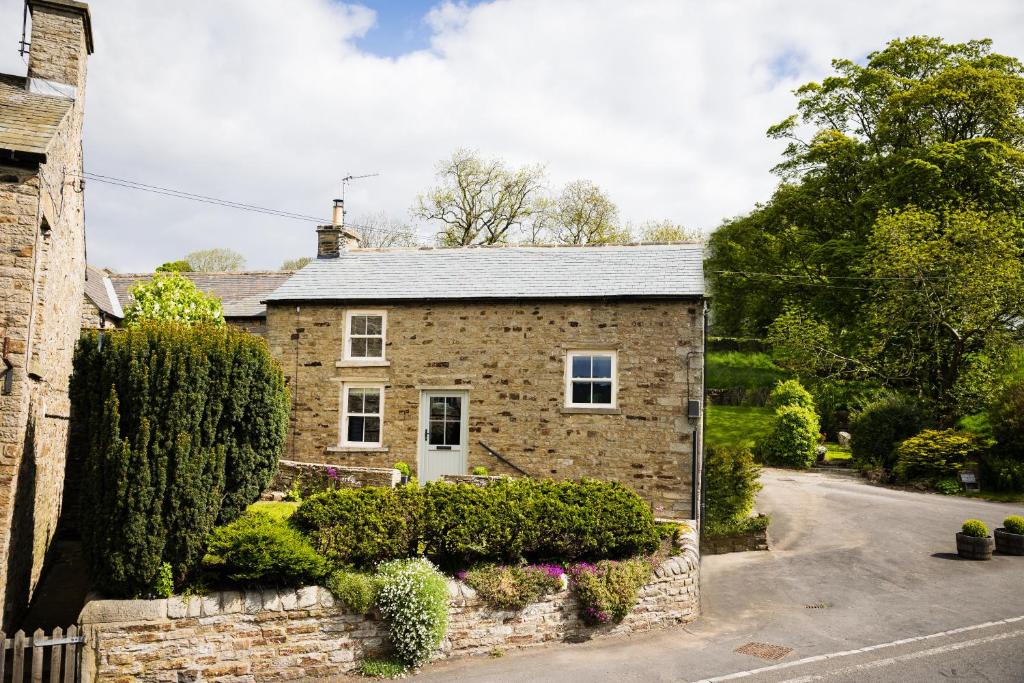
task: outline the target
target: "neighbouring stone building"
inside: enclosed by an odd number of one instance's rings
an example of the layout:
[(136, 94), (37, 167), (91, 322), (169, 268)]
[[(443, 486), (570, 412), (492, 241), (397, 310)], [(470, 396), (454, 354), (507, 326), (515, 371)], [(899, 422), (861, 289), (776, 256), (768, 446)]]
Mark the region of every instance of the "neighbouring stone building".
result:
[(318, 227), (319, 258), (299, 271), (266, 299), (269, 346), (286, 373), (293, 402), (287, 460), (385, 468), (400, 460), (408, 463), (422, 482), (484, 466), (491, 472), (557, 478), (593, 477), (624, 482), (649, 501), (657, 517), (696, 518), (701, 456), (705, 300), (700, 244), (380, 250), (356, 248), (357, 234), (336, 225)]
[[(243, 271), (239, 272), (185, 272), (180, 274), (193, 282), (198, 289), (221, 300), (224, 317), (227, 323), (260, 335), (266, 336), (266, 307), (262, 300), (288, 279), (293, 271)], [(82, 308), (82, 329), (96, 329), (118, 327), (124, 318), (124, 310), (131, 305), (131, 288), (138, 284), (152, 279), (154, 273), (122, 274), (112, 273), (89, 265), (87, 272), (86, 288)]]
[(62, 499), (69, 417), (68, 383), (74, 345), (80, 330), (80, 310), (85, 281), (85, 252), (82, 139), (87, 58), (93, 48), (88, 6), (72, 0), (27, 0), (31, 21), (27, 76), (0, 75), (0, 292), (0, 361), (0, 516), (0, 597), (3, 601), (3, 623), (6, 628), (24, 610), (35, 588), (57, 524)]

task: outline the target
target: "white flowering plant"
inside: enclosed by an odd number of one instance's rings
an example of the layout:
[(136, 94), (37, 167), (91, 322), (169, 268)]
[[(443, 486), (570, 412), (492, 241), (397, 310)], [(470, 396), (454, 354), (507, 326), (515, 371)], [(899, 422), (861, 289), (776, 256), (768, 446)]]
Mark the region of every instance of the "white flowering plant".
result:
[(397, 657), (411, 666), (418, 666), (426, 662), (440, 646), (447, 632), (449, 619), (447, 582), (445, 578), (430, 561), (424, 558), (394, 560), (381, 564), (375, 577), (378, 587), (375, 602), (378, 609), (388, 624), (391, 643)]
[(223, 323), (221, 300), (199, 290), (192, 281), (176, 272), (161, 272), (155, 274), (152, 280), (140, 283), (131, 289), (132, 303), (125, 311), (125, 322), (129, 325), (135, 325), (148, 320), (167, 320), (188, 323)]

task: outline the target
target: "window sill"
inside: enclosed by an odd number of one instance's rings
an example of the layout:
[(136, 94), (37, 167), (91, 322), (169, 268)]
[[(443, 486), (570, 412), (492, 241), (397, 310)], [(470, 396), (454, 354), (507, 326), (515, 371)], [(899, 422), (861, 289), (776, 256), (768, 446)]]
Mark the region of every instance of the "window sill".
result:
[(329, 446), (326, 448), (326, 452), (333, 453), (357, 453), (361, 452), (365, 453), (374, 452), (388, 452), (390, 447), (382, 446), (376, 446), (370, 445), (366, 446), (352, 445), (340, 445), (338, 446)]
[(339, 368), (368, 367), (385, 367), (390, 366), (390, 361), (386, 359), (372, 359), (364, 360), (349, 359), (336, 361), (335, 366)]
[(563, 414), (594, 414), (617, 415), (622, 413), (621, 409), (614, 407), (564, 407), (559, 411)]

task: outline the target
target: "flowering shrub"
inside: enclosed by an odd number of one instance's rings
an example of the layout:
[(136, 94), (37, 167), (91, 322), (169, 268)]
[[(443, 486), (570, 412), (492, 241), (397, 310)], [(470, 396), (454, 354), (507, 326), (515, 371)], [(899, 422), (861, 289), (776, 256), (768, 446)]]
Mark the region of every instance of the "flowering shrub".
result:
[(556, 565), (539, 565), (517, 566), (490, 565), (476, 568), (465, 572), (460, 572), (460, 578), (477, 591), (481, 598), (489, 605), (498, 609), (521, 610), (529, 604), (537, 601), (544, 595), (562, 590), (566, 587), (565, 570)]
[(448, 594), (446, 579), (429, 561), (423, 558), (390, 561), (379, 566), (377, 577), (378, 587), (375, 603), (388, 624), (391, 643), (398, 658), (411, 666), (417, 666), (426, 662), (434, 651), (438, 649), (447, 631), (448, 623)]
[(640, 590), (649, 579), (653, 568), (652, 562), (647, 558), (635, 558), (619, 562), (611, 561), (602, 561), (595, 564), (587, 563), (579, 563), (570, 567), (571, 584), (578, 600), (582, 619), (589, 625), (597, 625), (611, 622), (618, 623), (631, 611), (636, 603)]
[(126, 325), (133, 326), (148, 320), (174, 321), (188, 323), (203, 323), (224, 324), (220, 299), (200, 291), (192, 281), (176, 272), (157, 273), (150, 281), (143, 282), (131, 288), (132, 304), (125, 310), (124, 320)]

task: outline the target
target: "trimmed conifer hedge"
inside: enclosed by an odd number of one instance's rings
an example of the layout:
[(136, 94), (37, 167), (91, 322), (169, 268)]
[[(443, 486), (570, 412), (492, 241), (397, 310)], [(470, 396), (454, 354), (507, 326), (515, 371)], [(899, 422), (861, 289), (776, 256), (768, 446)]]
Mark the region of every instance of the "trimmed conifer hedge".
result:
[(262, 338), (225, 326), (193, 325), (149, 322), (130, 329), (84, 334), (77, 345), (70, 388), (74, 433), (71, 456), (83, 462), (80, 523), (83, 547), (96, 587), (114, 597), (150, 595), (162, 564), (170, 563), (176, 583), (182, 582), (201, 562), (209, 532), (216, 523), (227, 523), (239, 516), (271, 480), (284, 445), (288, 416), (288, 397), (283, 375)]

